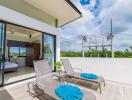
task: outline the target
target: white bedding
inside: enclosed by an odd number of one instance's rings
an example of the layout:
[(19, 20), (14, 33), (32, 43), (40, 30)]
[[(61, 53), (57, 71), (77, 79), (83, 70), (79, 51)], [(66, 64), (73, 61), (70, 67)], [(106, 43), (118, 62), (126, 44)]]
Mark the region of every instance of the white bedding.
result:
[(18, 64), (10, 62), (5, 62), (5, 69), (8, 68), (17, 68), (18, 66)]

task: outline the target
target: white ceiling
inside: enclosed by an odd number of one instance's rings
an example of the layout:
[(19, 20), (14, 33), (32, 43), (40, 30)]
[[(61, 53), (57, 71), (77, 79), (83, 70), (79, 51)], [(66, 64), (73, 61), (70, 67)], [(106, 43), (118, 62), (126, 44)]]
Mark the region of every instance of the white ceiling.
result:
[(41, 33), (36, 31), (25, 28), (13, 25), (9, 24), (7, 24), (7, 30), (6, 28), (8, 34), (9, 33), (13, 34), (14, 33), (21, 34), (21, 35), (29, 37), (30, 34), (32, 34), (32, 36), (40, 35)]
[(54, 17), (58, 19), (58, 26), (60, 26), (72, 21), (73, 20), (74, 20), (80, 17), (80, 14), (76, 11), (64, 0), (24, 0), (24, 1), (33, 6), (41, 10)]

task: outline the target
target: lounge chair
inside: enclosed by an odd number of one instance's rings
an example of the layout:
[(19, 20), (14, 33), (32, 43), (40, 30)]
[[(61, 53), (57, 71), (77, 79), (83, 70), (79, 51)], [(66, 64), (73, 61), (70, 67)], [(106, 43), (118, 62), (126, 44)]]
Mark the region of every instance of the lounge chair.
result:
[[(56, 95), (55, 90), (56, 88), (62, 84), (66, 84), (64, 82), (60, 82), (54, 79), (53, 78), (52, 72), (49, 65), (47, 61), (43, 60), (38, 60), (40, 61), (34, 61), (34, 65), (36, 77), (36, 84), (39, 89), (43, 90), (45, 94), (49, 95), (51, 97), (56, 100), (62, 100)], [(96, 96), (93, 94), (89, 92), (83, 91), (84, 95), (83, 100), (96, 100)]]
[[(103, 83), (105, 87), (105, 82), (103, 77), (101, 76), (96, 76), (99, 78), (95, 79), (92, 79), (84, 78), (80, 76), (82, 74), (82, 69), (76, 68), (75, 68), (72, 67), (68, 58), (64, 58), (63, 60), (62, 58), (62, 61), (65, 71), (67, 75), (65, 75), (69, 77), (67, 78), (75, 78), (80, 79), (86, 81), (88, 81), (98, 84), (100, 91), (101, 94), (102, 92), (101, 87), (102, 83)], [(80, 73), (76, 72), (74, 72), (74, 69), (80, 70), (81, 72)]]

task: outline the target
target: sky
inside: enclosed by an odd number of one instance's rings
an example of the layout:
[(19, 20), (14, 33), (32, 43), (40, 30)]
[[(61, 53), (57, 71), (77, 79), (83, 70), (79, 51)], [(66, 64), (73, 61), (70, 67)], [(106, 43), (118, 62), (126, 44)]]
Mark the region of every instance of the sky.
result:
[(113, 41), (113, 46), (114, 50), (124, 50), (128, 48), (130, 46), (132, 46), (132, 0), (90, 0), (89, 4), (85, 5), (80, 4), (80, 0), (71, 0), (74, 5), (81, 11), (82, 15), (82, 17), (77, 20), (66, 25), (60, 28), (61, 34), (62, 32), (61, 39), (61, 50), (64, 51), (76, 51), (81, 50), (81, 41), (80, 36), (85, 34), (89, 36), (90, 34), (90, 37), (87, 42), (86, 45), (92, 44), (90, 45), (95, 45), (95, 43), (99, 45), (104, 44), (110, 44), (110, 41), (107, 41), (106, 37), (110, 32), (110, 21), (112, 18), (113, 24), (113, 32), (114, 36)]

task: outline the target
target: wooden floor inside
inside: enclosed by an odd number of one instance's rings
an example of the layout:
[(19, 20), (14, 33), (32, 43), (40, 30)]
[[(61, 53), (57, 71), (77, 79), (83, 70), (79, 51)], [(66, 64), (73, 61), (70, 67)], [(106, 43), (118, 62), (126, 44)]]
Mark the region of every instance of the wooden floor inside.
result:
[[(81, 87), (81, 88), (86, 90), (89, 91), (93, 92), (96, 95), (97, 99), (98, 100), (132, 100), (132, 86), (121, 84), (109, 81), (106, 81), (106, 85), (107, 86), (103, 87), (103, 92), (104, 93), (100, 94), (99, 93), (89, 89), (89, 90), (85, 88)], [(28, 91), (27, 84), (29, 82), (34, 80), (32, 79), (18, 83), (7, 86), (3, 88), (0, 88), (0, 100), (39, 100), (41, 99), (35, 98), (34, 98), (28, 94), (27, 89)], [(43, 99), (40, 100), (46, 100), (44, 97)]]

